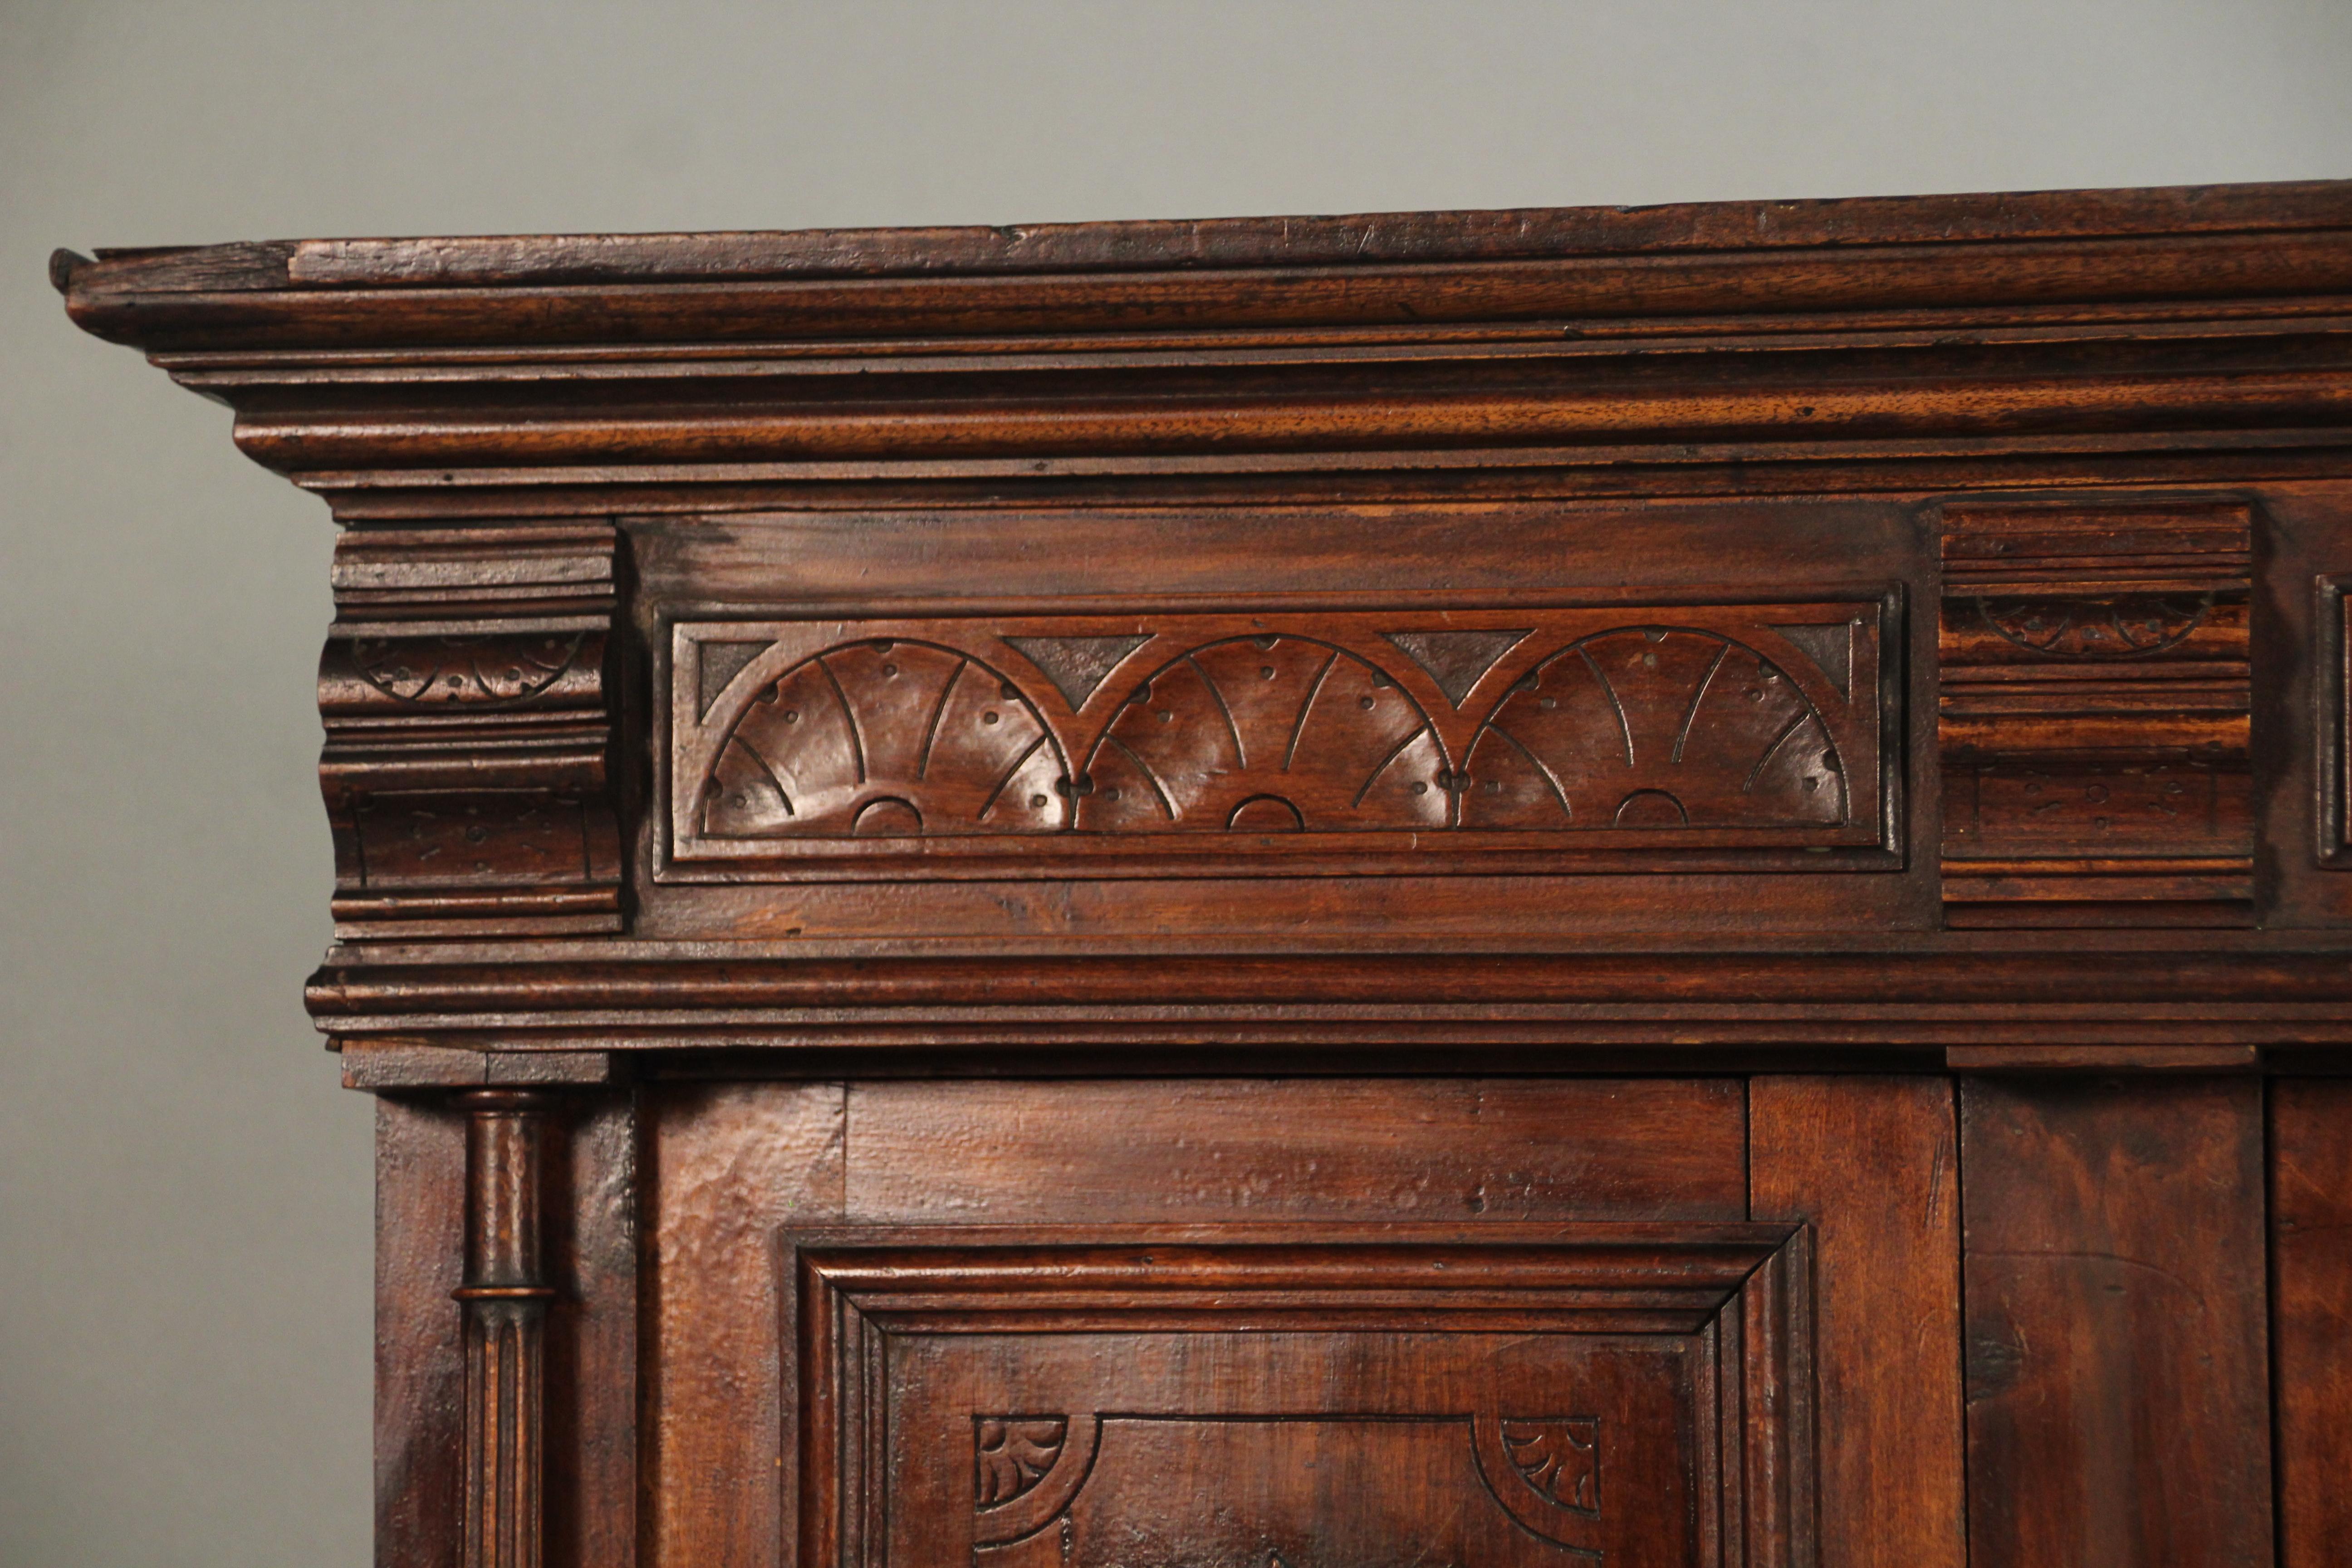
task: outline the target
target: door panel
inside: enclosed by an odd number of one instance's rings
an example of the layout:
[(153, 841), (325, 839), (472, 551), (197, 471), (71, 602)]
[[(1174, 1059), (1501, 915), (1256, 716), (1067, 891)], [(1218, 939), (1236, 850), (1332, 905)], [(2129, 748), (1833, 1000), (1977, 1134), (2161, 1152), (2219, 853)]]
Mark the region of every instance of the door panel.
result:
[(1507, 1566), (1601, 1560), (1634, 1567), (1810, 1560), (1812, 1415), (1805, 1231), (1790, 1226), (1518, 1225), (848, 1228), (786, 1237), (800, 1423), (803, 1565), (1115, 1568), (1131, 1563), (1283, 1564), (1316, 1568), (1444, 1562)]

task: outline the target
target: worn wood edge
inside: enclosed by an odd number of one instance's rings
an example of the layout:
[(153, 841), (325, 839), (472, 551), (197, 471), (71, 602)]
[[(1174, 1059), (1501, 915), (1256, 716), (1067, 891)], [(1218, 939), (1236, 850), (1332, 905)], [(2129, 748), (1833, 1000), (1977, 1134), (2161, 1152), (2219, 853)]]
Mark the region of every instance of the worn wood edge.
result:
[(354, 1038), (331, 1042), (340, 1055), (343, 1088), (371, 1091), (461, 1088), (604, 1087), (625, 1082), (625, 1069), (607, 1052), (555, 1050), (527, 1052), (469, 1048), (410, 1040)]
[(142, 275), (148, 288), (219, 287), (224, 282), (431, 287), (473, 282), (604, 281), (653, 277), (875, 276), (1465, 260), (1661, 249), (1748, 248), (2111, 237), (2157, 232), (2291, 231), (2352, 222), (2352, 183), (2323, 180), (2206, 185), (1411, 213), (787, 231), (318, 239), (100, 252), (93, 265)]
[(1944, 1054), (1947, 1068), (1958, 1075), (2102, 1075), (2115, 1073), (2251, 1073), (2262, 1069), (2262, 1053), (2258, 1046), (2249, 1045), (1990, 1045), (1947, 1047)]
[(2090, 1017), (2201, 1008), (2286, 1017), (2352, 1008), (2352, 963), (2336, 939), (2308, 951), (2198, 952), (2191, 942), (2144, 952), (2084, 944), (2102, 966), (2100, 995), (2083, 999), (2081, 950), (2037, 952), (2017, 940), (1981, 952), (1864, 949), (1810, 956), (1776, 952), (1640, 949), (1600, 954), (1231, 953), (1183, 957), (1082, 955), (936, 957), (878, 952), (888, 963), (769, 954), (549, 954), (547, 962), (352, 962), (345, 952), (313, 975), (309, 994), (317, 1016), (348, 1017), (521, 1006), (537, 1010), (699, 1012), (776, 1008), (1006, 1008), (1043, 1013), (1064, 1007), (1206, 1009), (1169, 1004), (1171, 996), (1217, 994), (1235, 1008), (1274, 1005), (1361, 1011), (1626, 1005), (1740, 1009), (1790, 1005), (1896, 1013), (1907, 1007), (1978, 1009), (1988, 1019), (2034, 1012)]
[(1259, 265), (1189, 269), (1166, 264), (1121, 271), (938, 272), (907, 275), (666, 278), (656, 274), (614, 280), (468, 282), (425, 289), (376, 281), (348, 287), (262, 286), (247, 273), (208, 278), (204, 286), (174, 286), (166, 263), (152, 259), (63, 265), (68, 314), (96, 335), (163, 353), (509, 344), (854, 339), (889, 335), (993, 337), (1055, 331), (1131, 333), (1139, 319), (1160, 332), (1414, 327), (1656, 316), (1866, 313), (1927, 306), (2028, 310), (2056, 305), (2340, 296), (2352, 278), (2352, 231), (2338, 220), (2329, 227), (2212, 232), (2144, 231), (2117, 237), (1954, 242), (1933, 237), (1906, 244), (1546, 254), (1536, 258), (1305, 265), (1275, 257)]

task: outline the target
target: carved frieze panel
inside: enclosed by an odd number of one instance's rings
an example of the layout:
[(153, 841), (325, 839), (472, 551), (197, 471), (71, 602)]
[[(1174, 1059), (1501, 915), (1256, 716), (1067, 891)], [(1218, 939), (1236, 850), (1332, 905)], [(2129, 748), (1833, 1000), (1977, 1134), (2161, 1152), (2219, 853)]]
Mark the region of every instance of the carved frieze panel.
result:
[(1888, 847), (1882, 648), (1889, 605), (1871, 600), (1759, 605), (1433, 612), (1289, 612), (902, 620), (681, 622), (671, 630), (668, 870), (751, 868), (757, 875), (871, 873), (877, 862), (1086, 867), (1109, 860), (1237, 869), (1318, 858), (1362, 868), (1496, 868), (1496, 857), (1549, 868), (1585, 856), (1730, 854), (1863, 854)]
[(1944, 511), (1938, 730), (1944, 784), (1943, 877), (1948, 919), (1955, 925), (2242, 924), (2251, 919), (2253, 810), (2250, 765), (2252, 513), (2242, 503), (2130, 501), (1952, 505)]
[(1013, 1568), (1109, 1568), (1130, 1563), (1282, 1563), (1291, 1568), (1485, 1563), (1501, 1565), (1807, 1562), (1811, 1537), (1810, 1316), (1803, 1230), (1785, 1226), (1509, 1226), (841, 1229), (787, 1237), (801, 1446), (798, 1562), (850, 1568), (888, 1561)]

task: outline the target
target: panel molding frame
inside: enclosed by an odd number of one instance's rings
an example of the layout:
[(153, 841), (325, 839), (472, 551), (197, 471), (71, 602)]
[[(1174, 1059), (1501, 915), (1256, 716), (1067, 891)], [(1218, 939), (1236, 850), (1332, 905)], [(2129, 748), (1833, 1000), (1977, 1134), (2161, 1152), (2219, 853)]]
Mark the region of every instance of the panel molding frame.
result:
[[(1454, 1224), (1370, 1224), (828, 1226), (778, 1234), (785, 1407), (798, 1412), (781, 1436), (782, 1473), (799, 1476), (797, 1561), (806, 1568), (881, 1568), (884, 1520), (878, 1505), (885, 1457), (877, 1414), (889, 1334), (1169, 1329), (1466, 1330), (1697, 1335), (1707, 1352), (1695, 1383), (1700, 1561), (1710, 1565), (1790, 1568), (1817, 1562), (1811, 1238), (1805, 1224), (1491, 1223), (1469, 1236)], [(1509, 1420), (1554, 1418), (1556, 1412), (1473, 1411), (1473, 1432)], [(1030, 1532), (1054, 1521), (1023, 1517)]]
[[(1146, 609), (1121, 615), (956, 612), (929, 617), (771, 614), (729, 605), (672, 609), (654, 636), (658, 742), (652, 874), (656, 883), (1096, 877), (1532, 874), (1586, 871), (1897, 870), (1903, 868), (1903, 591), (1898, 584), (1824, 597), (1664, 595), (1643, 605), (1566, 603), (1472, 609), (1431, 605), (1319, 607), (1284, 600), (1228, 610)], [(747, 836), (709, 831), (701, 805), (748, 714), (817, 664), (830, 685), (815, 693), (855, 745), (860, 786), (869, 748), (851, 699), (825, 661), (904, 642), (964, 660), (929, 710), (934, 731), (971, 668), (1003, 683), (1013, 731), (1044, 731), (1013, 768), (1035, 826), (864, 838), (851, 826)], [(1582, 661), (1612, 705), (1638, 787), (1622, 802), (1600, 790), (1574, 807), (1551, 763), (1495, 727), (1496, 717), (1545, 669), (1604, 639), (1639, 635), (1656, 646), (1680, 635), (1754, 657), (1803, 704), (1788, 730), (1820, 728), (1837, 759), (1842, 807), (1834, 823), (1707, 822), (1676, 799), (1677, 825), (1622, 821), (1656, 764), (1631, 763), (1640, 724), (1587, 652)], [(1188, 807), (1118, 736), (1125, 711), (1153, 683), (1191, 664), (1242, 754), (1244, 728), (1194, 657), (1252, 640), (1271, 668), (1289, 660), (1288, 644), (1308, 645), (1373, 688), (1410, 702), (1420, 722), (1367, 778), (1357, 805), (1408, 748), (1428, 749), (1434, 762), (1414, 804), (1428, 819), (1330, 828), (1267, 793), (1215, 804), (1214, 821), (1178, 822)], [(1489, 734), (1505, 734), (1538, 795), (1548, 787), (1567, 820), (1540, 826), (1477, 825), (1477, 785), (1496, 790)], [(1036, 658), (1039, 638), (1128, 645), (1088, 679), (1077, 702)], [(1509, 637), (1502, 650), (1470, 671), (1438, 669), (1394, 635)], [(1853, 626), (1843, 671), (1824, 670), (1804, 641), (1784, 634), (1839, 624)], [(1099, 825), (1121, 785), (1155, 792), (1165, 824), (1139, 808), (1123, 826)], [(1687, 694), (1673, 765), (1717, 673), (1711, 664)], [(1223, 782), (1264, 768), (1212, 771), (1206, 794), (1244, 792)], [(1325, 678), (1316, 677), (1297, 710), (1295, 750)], [(1095, 762), (1117, 747), (1118, 781), (1094, 779)], [(1260, 804), (1283, 820), (1256, 828), (1240, 815)], [(728, 648), (714, 682), (702, 648)], [(1606, 825), (1585, 825), (1591, 800), (1612, 815)], [(1758, 770), (1788, 738), (1785, 731), (1764, 745)], [(763, 760), (761, 769), (782, 801), (784, 785)]]

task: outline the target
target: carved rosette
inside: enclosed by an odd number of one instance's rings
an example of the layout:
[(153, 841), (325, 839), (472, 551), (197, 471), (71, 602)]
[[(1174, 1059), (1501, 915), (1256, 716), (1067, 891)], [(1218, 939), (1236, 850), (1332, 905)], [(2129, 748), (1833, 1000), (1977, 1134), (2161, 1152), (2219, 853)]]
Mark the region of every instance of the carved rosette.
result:
[(1454, 617), (1519, 624), (1414, 630), (1410, 617), (1356, 613), (1293, 617), (1179, 615), (1106, 625), (1091, 620), (681, 625), (673, 642), (672, 872), (697, 860), (818, 861), (828, 856), (1015, 854), (1039, 867), (1215, 834), (1265, 854), (1299, 837), (1360, 847), (1377, 835), (1430, 862), (1503, 843), (1516, 849), (1861, 847), (1885, 845), (1878, 649), (1885, 605), (1848, 603), (1659, 612), (1551, 611)]

